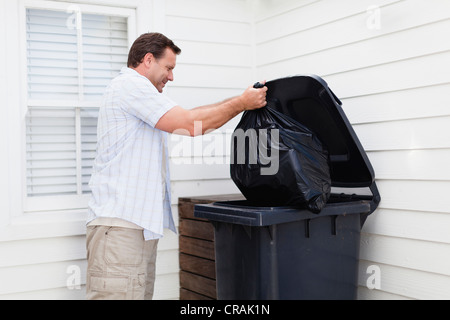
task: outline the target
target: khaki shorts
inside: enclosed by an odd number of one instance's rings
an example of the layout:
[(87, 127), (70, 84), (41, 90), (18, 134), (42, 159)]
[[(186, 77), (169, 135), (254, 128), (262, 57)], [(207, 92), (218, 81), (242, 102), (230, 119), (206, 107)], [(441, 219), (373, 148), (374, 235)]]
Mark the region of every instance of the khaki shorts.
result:
[(104, 226), (87, 226), (87, 238), (86, 242), (88, 266), (86, 284), (86, 298), (89, 300), (151, 300), (153, 296), (155, 276), (155, 266), (158, 240), (145, 241), (142, 230), (128, 228)]

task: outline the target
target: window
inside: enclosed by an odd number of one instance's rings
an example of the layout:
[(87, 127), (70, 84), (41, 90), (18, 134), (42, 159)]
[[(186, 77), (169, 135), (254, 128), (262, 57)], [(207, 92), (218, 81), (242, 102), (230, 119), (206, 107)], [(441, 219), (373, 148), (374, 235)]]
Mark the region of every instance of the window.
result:
[(25, 195), (25, 211), (60, 210), (86, 207), (89, 191), (88, 185), (95, 155), (96, 143), (96, 132), (98, 109), (105, 87), (127, 62), (131, 24), (134, 20), (134, 10), (95, 6), (54, 3), (54, 8), (46, 4), (44, 8), (26, 8), (26, 12), (27, 106), (28, 110), (25, 121), (26, 132), (25, 137), (26, 146), (25, 155), (26, 182)]

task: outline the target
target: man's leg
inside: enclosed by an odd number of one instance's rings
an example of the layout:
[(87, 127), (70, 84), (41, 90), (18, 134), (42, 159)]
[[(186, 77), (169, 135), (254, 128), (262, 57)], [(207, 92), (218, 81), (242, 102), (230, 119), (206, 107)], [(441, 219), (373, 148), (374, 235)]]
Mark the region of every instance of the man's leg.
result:
[(144, 240), (143, 234), (142, 230), (117, 227), (99, 226), (88, 227), (86, 244), (87, 248), (88, 268), (87, 274), (86, 299), (107, 299), (111, 300), (115, 299), (140, 300), (144, 299), (147, 294), (147, 277), (153, 280), (152, 285), (148, 293), (149, 295), (153, 293), (153, 284), (155, 276), (153, 267), (150, 274), (148, 268), (149, 263), (155, 265), (157, 245), (157, 240), (149, 243)]
[(148, 256), (147, 260), (147, 274), (146, 281), (145, 296), (144, 300), (152, 300), (154, 291), (155, 275), (156, 270), (156, 266), (157, 248), (158, 240), (151, 240), (145, 242), (145, 251)]

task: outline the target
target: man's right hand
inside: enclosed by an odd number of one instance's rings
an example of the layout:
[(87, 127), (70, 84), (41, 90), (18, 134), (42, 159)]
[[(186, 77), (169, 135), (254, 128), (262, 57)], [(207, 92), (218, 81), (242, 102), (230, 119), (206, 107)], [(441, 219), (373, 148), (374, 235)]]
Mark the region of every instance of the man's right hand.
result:
[[(267, 87), (259, 88), (254, 88), (253, 85), (249, 87), (248, 87), (240, 97), (244, 110), (252, 110), (261, 108), (267, 105), (266, 96), (267, 91)], [(266, 81), (259, 82), (264, 85)]]

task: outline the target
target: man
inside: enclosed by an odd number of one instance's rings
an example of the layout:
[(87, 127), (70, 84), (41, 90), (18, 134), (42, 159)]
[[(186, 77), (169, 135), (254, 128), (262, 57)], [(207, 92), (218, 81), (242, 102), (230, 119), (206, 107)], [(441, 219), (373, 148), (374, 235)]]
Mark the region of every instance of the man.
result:
[[(89, 205), (87, 223), (87, 256), (88, 260), (87, 283), (87, 299), (151, 299), (153, 295), (157, 242), (163, 235), (164, 227), (176, 232), (170, 208), (170, 184), (167, 145), (167, 133), (185, 132), (193, 136), (220, 127), (243, 111), (260, 108), (266, 105), (266, 88), (256, 89), (250, 87), (240, 96), (218, 103), (189, 110), (184, 109), (162, 94), (166, 82), (174, 80), (173, 71), (176, 65), (176, 56), (182, 52), (171, 40), (159, 33), (147, 33), (139, 37), (130, 49), (127, 68), (123, 68), (106, 90), (99, 114), (97, 155), (90, 184), (92, 195)], [(194, 132), (194, 122), (202, 122), (202, 132)]]

